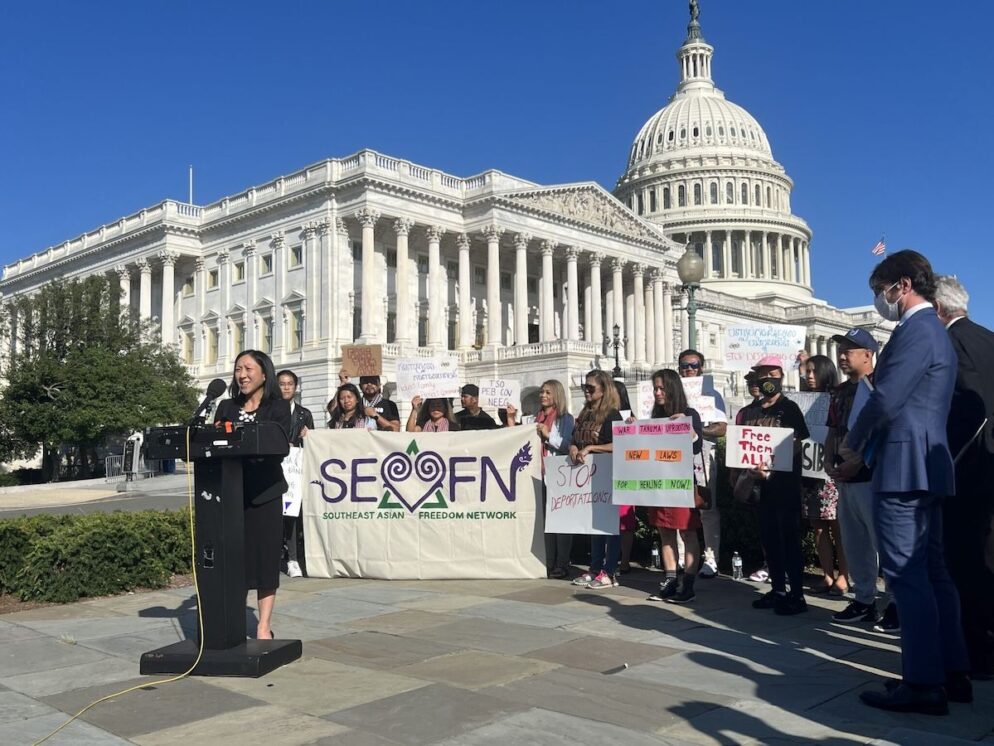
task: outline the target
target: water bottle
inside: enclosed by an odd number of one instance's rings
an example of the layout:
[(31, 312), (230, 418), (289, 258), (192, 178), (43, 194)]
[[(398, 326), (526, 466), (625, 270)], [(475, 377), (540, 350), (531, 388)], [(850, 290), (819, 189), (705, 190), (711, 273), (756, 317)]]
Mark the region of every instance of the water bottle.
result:
[(740, 555), (737, 551), (733, 553), (731, 562), (732, 566), (732, 577), (736, 580), (741, 580), (743, 577), (743, 563)]
[(661, 569), (660, 544), (658, 540), (653, 542), (651, 550), (652, 558), (652, 566), (657, 569)]

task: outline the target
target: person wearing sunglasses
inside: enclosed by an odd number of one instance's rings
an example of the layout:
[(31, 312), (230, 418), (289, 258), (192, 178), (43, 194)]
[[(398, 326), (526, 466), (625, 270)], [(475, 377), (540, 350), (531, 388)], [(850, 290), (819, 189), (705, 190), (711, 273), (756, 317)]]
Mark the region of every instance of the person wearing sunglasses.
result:
[[(694, 469), (701, 472), (696, 475), (700, 484), (717, 484), (717, 471), (715, 451), (719, 439), (725, 436), (727, 428), (727, 410), (722, 395), (714, 389), (704, 391), (704, 395), (713, 396), (715, 401), (714, 410), (716, 414), (713, 422), (705, 422), (703, 429), (703, 445), (701, 464)], [(704, 579), (714, 578), (718, 573), (718, 562), (720, 554), (721, 523), (717, 500), (712, 500), (710, 506), (701, 510), (700, 514), (706, 548), (698, 576)], [(703, 354), (693, 349), (687, 349), (680, 353), (678, 360), (679, 375), (684, 378), (703, 376), (706, 362)], [(702, 473), (706, 467), (707, 474)]]
[[(612, 423), (623, 419), (618, 409), (619, 399), (617, 391), (609, 374), (601, 370), (592, 370), (587, 375), (582, 389), (584, 396), (584, 407), (576, 418), (572, 441), (569, 450), (570, 459), (575, 463), (584, 464), (588, 457), (598, 453), (611, 453), (613, 449), (613, 436)], [(617, 586), (616, 573), (620, 557), (620, 535), (591, 535), (591, 560), (590, 571), (574, 579), (573, 584), (596, 590)], [(619, 513), (624, 513), (627, 506), (619, 506)]]

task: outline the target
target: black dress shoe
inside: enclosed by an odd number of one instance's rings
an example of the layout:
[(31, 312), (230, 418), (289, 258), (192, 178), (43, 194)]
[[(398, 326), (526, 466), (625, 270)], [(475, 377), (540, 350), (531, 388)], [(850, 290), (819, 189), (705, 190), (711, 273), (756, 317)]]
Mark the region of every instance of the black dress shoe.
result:
[(868, 706), (889, 711), (914, 713), (930, 715), (947, 715), (949, 711), (946, 695), (941, 686), (927, 689), (913, 689), (905, 683), (899, 683), (895, 686), (886, 687), (884, 692), (872, 691), (865, 691), (859, 694), (861, 701)]
[(969, 675), (964, 672), (956, 673), (949, 672), (946, 677), (945, 688), (947, 697), (950, 702), (961, 703), (973, 703), (973, 688)]

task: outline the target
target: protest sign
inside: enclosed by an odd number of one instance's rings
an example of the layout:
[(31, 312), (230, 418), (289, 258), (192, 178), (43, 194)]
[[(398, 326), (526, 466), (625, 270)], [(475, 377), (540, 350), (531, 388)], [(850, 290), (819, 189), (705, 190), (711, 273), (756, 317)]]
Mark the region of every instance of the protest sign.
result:
[(584, 464), (575, 464), (566, 456), (549, 456), (545, 458), (546, 511), (545, 518), (545, 533), (617, 535), (620, 529), (619, 507), (612, 503), (612, 456), (608, 454), (596, 454), (587, 458)]
[(520, 401), (521, 388), (520, 381), (516, 379), (482, 379), (479, 384), (480, 392), (478, 405), (482, 408), (490, 408), (499, 409), (504, 408), (510, 404), (520, 411), (521, 406)]
[(459, 396), (459, 380), (458, 359), (454, 356), (441, 356), (431, 358), (397, 359), (396, 364), (397, 388), (397, 397), (403, 401), (408, 401), (418, 394), (425, 399), (434, 398), (449, 398)]
[(724, 422), (727, 418), (718, 410), (714, 394), (713, 379), (709, 376), (681, 377), (682, 383), (689, 407), (697, 411), (703, 424), (710, 424), (714, 422)]
[(289, 487), (283, 498), (283, 516), (288, 517), (296, 517), (300, 515), (303, 488), (302, 483), (302, 461), (303, 449), (298, 447), (291, 447), (289, 453), (282, 462), (284, 477)]
[(694, 507), (694, 496), (692, 424), (690, 418), (681, 417), (674, 419), (655, 419), (628, 424), (620, 423), (613, 425), (613, 503), (626, 505), (648, 505), (660, 507)]
[(792, 392), (787, 396), (798, 405), (803, 415), (810, 434), (808, 439), (803, 440), (801, 454), (803, 476), (825, 480), (827, 476), (824, 471), (824, 444), (828, 433), (827, 420), (831, 396), (828, 392)]
[(365, 376), (379, 376), (382, 371), (382, 345), (342, 345), (342, 357), (341, 372), (351, 378)]
[(724, 360), (724, 367), (730, 370), (739, 371), (747, 371), (762, 358), (768, 355), (779, 357), (785, 369), (792, 367), (799, 350), (803, 347), (806, 335), (806, 327), (799, 326), (771, 324), (755, 325), (733, 325), (725, 327), (723, 340)]
[(637, 400), (634, 406), (635, 411), (634, 413), (637, 419), (649, 419), (655, 403), (652, 380), (638, 382), (637, 387)]
[(766, 463), (772, 471), (793, 471), (793, 455), (794, 432), (792, 428), (728, 425), (726, 437), (726, 464), (727, 468), (746, 469), (755, 469)]
[(508, 428), (486, 432), (474, 432), (471, 441), (461, 433), (397, 433), (362, 430), (316, 430), (309, 432), (303, 458), (305, 557), (309, 575), (319, 577), (347, 576), (398, 579), (545, 578), (543, 527), (541, 519), (541, 448), (534, 428)]

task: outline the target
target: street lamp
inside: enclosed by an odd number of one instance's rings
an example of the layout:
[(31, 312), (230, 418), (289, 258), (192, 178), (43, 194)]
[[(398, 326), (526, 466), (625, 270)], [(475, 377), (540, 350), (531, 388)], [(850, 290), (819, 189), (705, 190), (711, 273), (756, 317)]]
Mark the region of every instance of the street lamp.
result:
[(697, 308), (695, 294), (700, 287), (700, 283), (704, 276), (705, 272), (704, 262), (690, 242), (688, 242), (684, 253), (677, 262), (677, 271), (682, 285), (681, 290), (687, 291), (688, 299), (686, 310), (688, 314), (688, 341), (687, 348), (696, 349), (696, 327), (695, 320)]
[(623, 344), (627, 345), (628, 340), (627, 335), (623, 340), (620, 335), (621, 331), (619, 324), (614, 324), (612, 329), (613, 333), (613, 338), (605, 338), (609, 347), (613, 347), (615, 365), (611, 375), (617, 379), (622, 378), (622, 371), (620, 367), (619, 356), (619, 349)]

